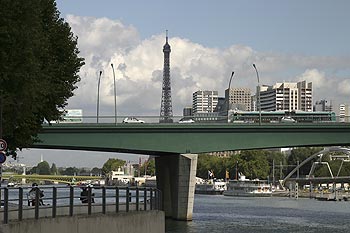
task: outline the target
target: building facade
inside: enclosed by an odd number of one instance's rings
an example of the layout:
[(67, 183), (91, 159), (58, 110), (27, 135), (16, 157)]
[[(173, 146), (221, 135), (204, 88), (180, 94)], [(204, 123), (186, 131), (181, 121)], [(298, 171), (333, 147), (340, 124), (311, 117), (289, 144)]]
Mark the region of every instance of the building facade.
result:
[(349, 105), (347, 104), (340, 104), (339, 107), (339, 121), (342, 122), (350, 122), (350, 117), (349, 113), (350, 113), (349, 109)]
[(251, 111), (252, 110), (251, 105), (251, 90), (248, 88), (231, 88), (225, 90), (225, 99), (227, 104), (227, 109), (235, 109), (247, 111)]
[(199, 90), (193, 93), (193, 95), (192, 110), (193, 114), (198, 113), (209, 113), (214, 112), (215, 108), (217, 107), (218, 101), (218, 91), (207, 91), (209, 90), (203, 91)]
[(332, 112), (333, 110), (332, 102), (331, 101), (329, 105), (328, 102), (328, 101), (324, 99), (320, 100), (315, 102), (313, 110), (316, 111), (321, 112), (319, 111), (326, 112)]
[(288, 82), (281, 83), (277, 83), (272, 86), (261, 86), (260, 93), (261, 111), (279, 111), (281, 110), (286, 111), (292, 111), (299, 110), (303, 111), (312, 112), (313, 108), (312, 103), (312, 83), (306, 83), (306, 81), (302, 81), (297, 83), (286, 83)]

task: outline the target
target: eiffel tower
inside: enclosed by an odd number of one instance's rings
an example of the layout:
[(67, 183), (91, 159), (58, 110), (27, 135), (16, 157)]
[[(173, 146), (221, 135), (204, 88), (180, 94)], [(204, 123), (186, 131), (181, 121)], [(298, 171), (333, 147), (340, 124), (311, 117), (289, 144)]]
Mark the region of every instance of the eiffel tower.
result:
[(160, 114), (160, 118), (159, 122), (162, 123), (173, 123), (173, 118), (172, 120), (173, 115), (172, 108), (171, 87), (170, 76), (170, 56), (171, 48), (169, 44), (168, 43), (168, 32), (166, 29), (166, 42), (164, 46), (163, 47), (164, 58), (163, 77), (162, 92), (161, 107)]

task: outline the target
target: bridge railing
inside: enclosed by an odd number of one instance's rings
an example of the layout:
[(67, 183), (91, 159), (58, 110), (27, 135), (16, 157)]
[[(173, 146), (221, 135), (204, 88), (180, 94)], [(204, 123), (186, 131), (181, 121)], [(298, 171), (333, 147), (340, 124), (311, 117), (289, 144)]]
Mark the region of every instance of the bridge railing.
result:
[[(126, 116), (99, 116), (98, 118), (95, 116), (89, 116), (74, 116), (64, 117), (58, 121), (51, 121), (50, 123), (51, 125), (60, 124), (66, 124), (73, 123), (77, 124), (81, 123), (88, 124), (127, 124), (144, 123), (155, 124), (160, 123), (161, 118), (158, 116), (144, 116), (140, 115)], [(225, 123), (259, 123), (259, 115), (255, 112), (257, 114), (249, 115), (234, 115), (226, 116), (209, 113), (201, 115), (189, 116), (172, 116), (170, 121), (166, 121), (166, 124), (191, 123), (185, 120), (192, 119), (194, 124), (200, 123), (216, 123), (220, 124)], [(320, 115), (309, 113), (306, 115), (294, 115), (290, 116), (295, 120), (295, 123), (350, 123), (350, 116), (338, 116), (331, 114), (326, 115), (324, 114)], [(280, 120), (284, 116), (279, 114), (273, 115), (270, 111), (268, 115), (262, 115), (261, 120), (262, 123), (266, 124), (287, 123)], [(127, 121), (123, 121), (128, 118), (138, 119), (138, 121), (133, 120)], [(43, 125), (48, 124), (46, 120)]]
[(2, 223), (7, 224), (12, 221), (21, 221), (25, 219), (54, 218), (59, 216), (88, 215), (99, 213), (101, 214), (135, 211), (162, 210), (162, 195), (159, 189), (147, 187), (125, 187), (109, 186), (95, 187), (81, 186), (77, 187), (69, 186), (42, 186), (34, 189), (35, 195), (29, 195), (30, 188), (25, 188), (21, 187), (11, 188), (4, 187), (0, 189), (1, 193), (1, 198), (0, 219), (2, 219)]

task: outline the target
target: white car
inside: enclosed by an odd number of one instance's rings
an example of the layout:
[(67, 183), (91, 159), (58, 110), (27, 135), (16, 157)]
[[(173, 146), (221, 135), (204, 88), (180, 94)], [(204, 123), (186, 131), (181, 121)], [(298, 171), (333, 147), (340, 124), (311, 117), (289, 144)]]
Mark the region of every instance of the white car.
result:
[(181, 119), (180, 119), (178, 123), (182, 124), (195, 123), (195, 121), (191, 118), (183, 118)]
[(284, 116), (286, 117), (282, 117), (281, 120), (282, 123), (296, 123), (296, 120), (289, 116)]
[(145, 123), (145, 121), (137, 119), (138, 118), (132, 117), (128, 117), (126, 118), (121, 122), (124, 123)]

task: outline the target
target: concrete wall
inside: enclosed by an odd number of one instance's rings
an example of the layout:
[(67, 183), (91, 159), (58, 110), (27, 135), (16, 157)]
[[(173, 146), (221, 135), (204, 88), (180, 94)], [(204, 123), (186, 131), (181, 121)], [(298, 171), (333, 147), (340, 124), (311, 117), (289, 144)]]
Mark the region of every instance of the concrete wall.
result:
[(113, 233), (117, 232), (124, 233), (145, 233), (149, 232), (156, 233), (165, 233), (165, 217), (163, 211), (145, 211), (136, 212), (108, 214), (104, 215), (103, 214), (85, 215), (79, 215), (70, 217), (44, 218), (36, 220), (34, 219), (29, 219), (18, 222), (11, 222), (8, 224), (0, 224), (0, 233)]

